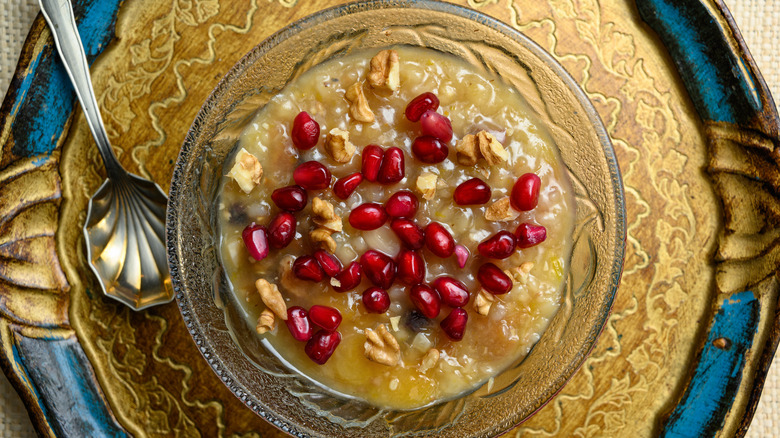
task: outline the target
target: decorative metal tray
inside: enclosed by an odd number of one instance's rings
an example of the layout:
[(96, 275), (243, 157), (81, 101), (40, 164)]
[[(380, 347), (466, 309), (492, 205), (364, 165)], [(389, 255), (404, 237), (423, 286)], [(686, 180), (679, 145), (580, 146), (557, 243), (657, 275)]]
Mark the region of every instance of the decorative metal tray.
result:
[[(525, 436), (743, 436), (748, 426), (778, 342), (777, 302), (780, 225), (779, 123), (775, 105), (731, 18), (721, 0), (551, 0), (532, 2), (505, 0), (459, 0), (522, 31), (555, 56), (583, 87), (604, 120), (616, 149), (626, 188), (628, 233), (626, 266), (611, 318), (589, 360), (553, 401), (514, 431)], [(0, 365), (25, 401), (40, 436), (282, 436), (281, 432), (248, 409), (228, 391), (203, 359), (174, 303), (137, 313), (104, 298), (86, 263), (82, 229), (88, 199), (103, 179), (100, 160), (42, 18), (38, 16), (27, 39), (14, 78), (0, 110)], [(79, 26), (92, 67), (93, 81), (112, 142), (124, 166), (167, 187), (181, 142), (200, 105), (225, 72), (252, 47), (288, 23), (339, 2), (324, 0), (170, 0), (73, 0)]]

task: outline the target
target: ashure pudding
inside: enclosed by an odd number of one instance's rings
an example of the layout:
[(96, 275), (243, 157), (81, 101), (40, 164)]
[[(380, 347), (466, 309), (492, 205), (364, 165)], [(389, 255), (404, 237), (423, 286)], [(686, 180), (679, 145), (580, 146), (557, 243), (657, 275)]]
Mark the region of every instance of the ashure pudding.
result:
[(518, 92), (456, 58), (426, 49), (398, 48), (377, 53), (361, 53), (325, 62), (297, 78), (259, 112), (225, 165), (218, 211), (221, 259), (233, 291), (240, 299), (246, 317), (282, 359), (308, 378), (343, 395), (358, 397), (382, 408), (411, 409), (447, 399), (492, 382), (490, 378), (525, 356), (540, 337), (559, 306), (569, 262), (574, 216), (574, 201), (558, 151), (543, 127), (536, 122)]

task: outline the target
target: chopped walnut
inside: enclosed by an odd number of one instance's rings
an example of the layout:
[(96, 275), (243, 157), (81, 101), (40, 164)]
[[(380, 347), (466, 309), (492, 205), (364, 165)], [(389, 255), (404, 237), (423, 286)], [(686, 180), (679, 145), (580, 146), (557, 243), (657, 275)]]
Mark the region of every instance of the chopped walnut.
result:
[(367, 339), (364, 345), (364, 354), (368, 359), (381, 364), (389, 366), (393, 366), (397, 364), (400, 359), (400, 347), (394, 336), (389, 332), (384, 324), (380, 324), (375, 331), (367, 328), (365, 332)]
[(325, 228), (318, 228), (310, 232), (310, 238), (312, 243), (315, 247), (323, 249), (327, 251), (332, 254), (336, 252), (337, 246), (335, 241), (331, 235), (332, 231)]
[(295, 257), (291, 255), (286, 255), (280, 260), (279, 281), (282, 287), (287, 293), (291, 293), (296, 296), (302, 296), (308, 293), (310, 286), (304, 281), (297, 278), (292, 271), (292, 266), (295, 260)]
[(495, 299), (494, 295), (482, 288), (481, 287), (479, 292), (475, 298), (473, 306), (480, 315), (487, 316), (493, 303)]
[(273, 312), (268, 309), (264, 309), (259, 318), (257, 322), (256, 328), (257, 334), (263, 334), (267, 332), (275, 330), (276, 324), (275, 317)]
[(383, 88), (395, 91), (400, 87), (399, 60), (398, 52), (394, 50), (382, 50), (370, 60), (370, 68), (367, 76), (369, 84), (375, 88)]
[(260, 183), (263, 174), (263, 170), (261, 165), (255, 156), (242, 148), (236, 156), (235, 163), (227, 175), (235, 180), (243, 192), (250, 193), (255, 186)]
[(258, 291), (264, 304), (280, 318), (286, 321), (287, 319), (287, 308), (284, 300), (276, 284), (270, 283), (266, 280), (261, 278), (256, 281), (255, 284)]
[(529, 274), (535, 263), (529, 262), (524, 262), (519, 266), (506, 271), (507, 275), (509, 275), (514, 281), (522, 284), (526, 284)]
[(358, 82), (349, 87), (346, 91), (345, 97), (351, 104), (349, 110), (351, 116), (357, 121), (367, 123), (371, 123), (375, 121), (375, 117), (368, 103), (363, 90), (362, 83)]
[(511, 207), (509, 196), (499, 199), (487, 208), (484, 215), (486, 220), (493, 221), (510, 221), (516, 219), (519, 215), (519, 213)]
[(333, 232), (340, 232), (343, 230), (343, 226), (341, 218), (335, 214), (334, 208), (332, 204), (317, 197), (315, 197), (312, 202), (312, 208), (314, 216), (313, 220), (320, 228), (324, 228)]
[(426, 354), (421, 361), (419, 366), (419, 370), (424, 373), (431, 369), (439, 362), (440, 354), (438, 350), (432, 347)]
[(456, 157), (459, 164), (467, 166), (471, 166), (476, 164), (480, 156), (479, 148), (477, 142), (476, 135), (470, 134), (465, 136), (457, 142), (456, 149), (457, 153)]
[(438, 177), (435, 173), (426, 172), (418, 176), (416, 184), (417, 189), (421, 192), (423, 198), (427, 200), (433, 199), (436, 190)]
[(491, 134), (485, 131), (481, 131), (477, 133), (477, 142), (482, 156), (490, 166), (494, 166), (509, 159), (509, 153), (504, 148), (502, 144)]
[(341, 163), (346, 163), (351, 160), (356, 151), (356, 147), (349, 140), (349, 132), (334, 127), (328, 134), (324, 146), (325, 152), (335, 161)]

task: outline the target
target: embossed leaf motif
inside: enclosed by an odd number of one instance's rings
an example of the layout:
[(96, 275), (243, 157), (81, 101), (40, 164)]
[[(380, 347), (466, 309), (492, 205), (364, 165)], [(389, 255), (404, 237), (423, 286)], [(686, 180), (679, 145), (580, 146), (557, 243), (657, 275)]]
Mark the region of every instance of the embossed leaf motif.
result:
[(131, 61), (133, 65), (138, 65), (142, 64), (150, 59), (151, 57), (150, 45), (151, 41), (147, 39), (140, 43), (134, 45), (130, 47)]

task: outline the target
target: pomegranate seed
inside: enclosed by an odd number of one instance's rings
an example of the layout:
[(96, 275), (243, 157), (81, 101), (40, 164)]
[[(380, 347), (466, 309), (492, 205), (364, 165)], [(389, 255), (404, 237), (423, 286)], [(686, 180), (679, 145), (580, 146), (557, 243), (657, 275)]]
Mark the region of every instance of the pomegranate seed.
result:
[(298, 306), (294, 306), (289, 308), (288, 307), (286, 324), (294, 339), (301, 341), (308, 341), (312, 336), (312, 329), (309, 317), (305, 309)]
[(514, 252), (516, 244), (516, 239), (515, 235), (508, 231), (502, 230), (482, 242), (478, 246), (478, 250), (481, 255), (487, 258), (498, 259), (504, 259), (510, 256)]
[(361, 171), (365, 179), (371, 182), (376, 182), (384, 155), (384, 152), (382, 148), (376, 145), (367, 145), (362, 152), (362, 167)]
[(299, 149), (304, 150), (310, 149), (316, 145), (319, 139), (320, 131), (320, 125), (306, 112), (302, 110), (294, 119), (291, 134), (293, 144)]
[(315, 190), (324, 189), (329, 186), (331, 179), (331, 174), (329, 170), (319, 162), (313, 161), (309, 161), (301, 164), (294, 170), (293, 175), (294, 181), (300, 186), (308, 190)]
[(384, 184), (391, 184), (401, 181), (405, 175), (405, 158), (402, 150), (396, 147), (391, 147), (385, 151), (377, 178), (377, 182)]
[(350, 225), (359, 230), (373, 230), (382, 226), (387, 220), (388, 216), (381, 204), (372, 203), (365, 203), (356, 207), (350, 212), (349, 219)]
[(425, 235), (425, 242), (427, 247), (431, 252), (440, 257), (445, 258), (449, 257), (454, 253), (455, 245), (454, 239), (444, 226), (437, 222), (432, 222), (426, 226), (424, 231)]
[(396, 266), (394, 261), (389, 256), (374, 250), (368, 250), (361, 256), (360, 263), (363, 271), (369, 280), (376, 285), (384, 289), (388, 289), (392, 284), (395, 278), (396, 272)]
[(464, 310), (460, 308), (455, 308), (450, 313), (450, 314), (441, 321), (440, 326), (447, 336), (454, 341), (459, 341), (463, 338), (468, 318), (468, 313)]
[(345, 292), (354, 289), (361, 283), (362, 277), (362, 266), (357, 262), (352, 262), (349, 266), (333, 277), (339, 285), (337, 286), (330, 282), (336, 292)]
[(464, 268), (470, 256), (470, 253), (466, 247), (459, 244), (455, 246), (454, 251), (459, 268)]
[(332, 331), (336, 330), (342, 321), (342, 317), (340, 313), (337, 309), (331, 307), (319, 305), (313, 305), (309, 310), (309, 320), (314, 324), (328, 331)]
[(300, 279), (308, 281), (317, 282), (322, 281), (325, 275), (325, 273), (322, 268), (314, 257), (310, 255), (303, 255), (305, 256), (298, 257), (293, 264), (292, 268), (294, 275)]
[(418, 122), (424, 113), (429, 110), (436, 110), (439, 106), (439, 100), (436, 95), (430, 92), (425, 92), (410, 101), (405, 110), (405, 114), (407, 119), (412, 122)]
[(384, 289), (377, 287), (370, 287), (363, 292), (362, 296), (362, 300), (365, 307), (370, 313), (384, 313), (389, 309), (390, 303), (390, 299), (388, 294)]
[(270, 223), (268, 226), (268, 240), (271, 246), (276, 249), (280, 249), (288, 246), (295, 236), (297, 222), (295, 216), (287, 212), (280, 212)]
[(453, 136), (453, 131), (451, 122), (447, 117), (432, 110), (428, 110), (420, 117), (421, 131), (424, 136), (430, 136), (436, 138), (445, 143), (450, 141)]
[(489, 185), (479, 178), (473, 178), (458, 185), (453, 194), (453, 198), (456, 204), (461, 205), (477, 205), (487, 203), (491, 198), (491, 189)]
[(385, 210), (390, 217), (399, 218), (410, 218), (414, 216), (418, 207), (418, 199), (413, 193), (407, 190), (403, 190), (392, 195), (385, 203)]
[(318, 249), (318, 250), (314, 252), (314, 257), (327, 276), (333, 277), (340, 273), (342, 265), (338, 258), (335, 256), (322, 249)]
[(519, 211), (529, 211), (536, 207), (538, 200), (539, 191), (541, 182), (539, 177), (532, 173), (527, 173), (518, 178), (512, 189), (510, 196), (510, 203), (513, 208)]
[(268, 245), (267, 229), (263, 226), (252, 223), (242, 231), (242, 238), (249, 253), (255, 260), (262, 260), (268, 255), (269, 249)]
[(427, 136), (416, 137), (412, 144), (412, 152), (415, 157), (424, 163), (435, 164), (442, 162), (447, 158), (449, 151), (449, 147), (434, 137)]
[(523, 223), (518, 226), (515, 232), (515, 236), (517, 241), (517, 248), (528, 248), (536, 245), (542, 242), (546, 239), (546, 228), (543, 226)]
[(310, 359), (316, 363), (321, 365), (327, 362), (341, 341), (341, 334), (336, 331), (321, 330), (314, 334), (304, 347), (304, 351)]
[(469, 302), (469, 291), (463, 283), (451, 277), (445, 276), (437, 278), (433, 283), (432, 286), (439, 295), (444, 303), (452, 307), (463, 307)]
[(301, 210), (306, 206), (308, 199), (307, 192), (302, 187), (295, 185), (285, 187), (274, 190), (271, 196), (274, 203), (282, 210), (290, 212), (296, 212)]
[(493, 263), (485, 263), (478, 269), (477, 277), (481, 285), (489, 292), (496, 295), (506, 293), (512, 288), (513, 284), (512, 279)]
[(417, 284), (412, 287), (410, 293), (410, 299), (417, 309), (427, 318), (432, 319), (437, 317), (440, 311), (441, 305), (441, 299), (436, 291), (426, 284)]
[(418, 252), (406, 249), (402, 249), (397, 256), (397, 276), (400, 281), (408, 285), (415, 285), (423, 282), (426, 270), (425, 263), (422, 257)]
[(360, 173), (355, 173), (339, 179), (334, 183), (333, 187), (333, 191), (335, 195), (341, 199), (347, 199), (355, 190), (362, 181), (364, 176)]
[(394, 218), (391, 223), (391, 228), (401, 241), (409, 248), (415, 250), (420, 249), (424, 246), (425, 240), (425, 235), (423, 230), (412, 220), (400, 218)]

